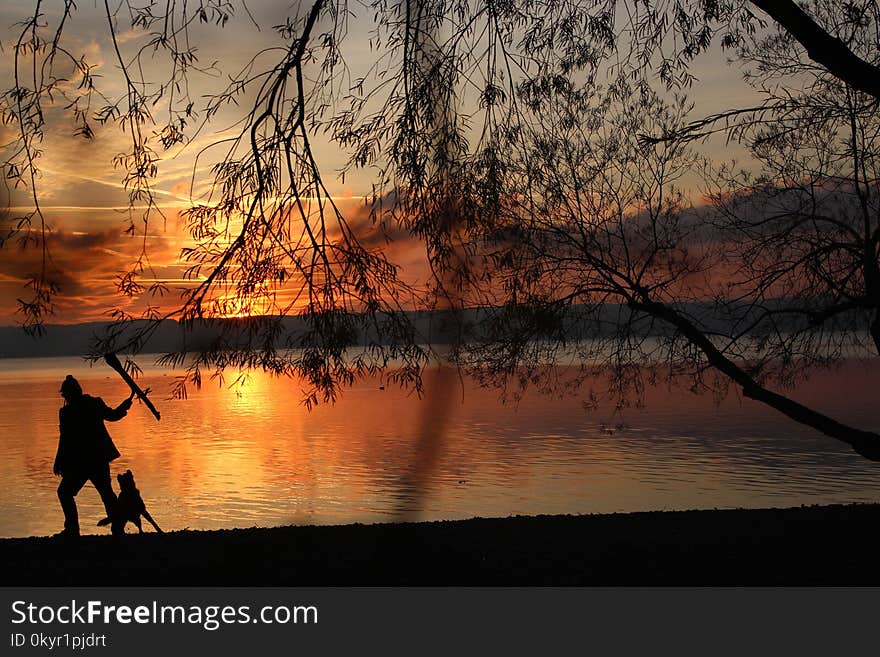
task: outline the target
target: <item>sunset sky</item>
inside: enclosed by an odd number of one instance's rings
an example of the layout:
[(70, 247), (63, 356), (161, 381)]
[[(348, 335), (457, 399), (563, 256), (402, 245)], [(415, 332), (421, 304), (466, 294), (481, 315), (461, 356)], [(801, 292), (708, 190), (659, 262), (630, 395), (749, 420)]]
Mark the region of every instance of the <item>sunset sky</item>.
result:
[[(99, 127), (92, 141), (73, 136), (73, 121), (57, 106), (49, 108), (40, 161), (39, 200), (51, 231), (52, 271), (61, 288), (50, 323), (72, 323), (105, 319), (108, 310), (118, 305), (135, 312), (143, 303), (136, 300), (119, 300), (113, 280), (138, 257), (144, 235), (125, 235), (127, 198), (121, 182), (122, 171), (113, 168), (112, 158), (127, 146), (119, 126)], [(158, 174), (152, 184), (164, 217), (153, 216), (146, 238), (151, 269), (145, 275), (146, 282), (161, 280), (173, 288), (185, 285), (179, 251), (190, 242), (180, 211), (210, 183), (210, 167), (220, 157), (221, 149), (208, 149), (196, 164), (196, 155), (219, 137), (238, 116), (227, 111), (183, 147), (177, 146), (162, 154)], [(250, 7), (260, 30), (241, 11), (225, 28), (197, 27), (191, 33), (203, 66), (215, 61), (223, 72), (236, 72), (262, 47), (284, 45), (272, 27), (296, 11), (297, 3), (259, 2)], [(82, 2), (64, 32), (68, 51), (85, 55), (94, 68), (101, 91), (113, 100), (124, 92), (101, 6)], [(754, 97), (736, 69), (725, 64), (725, 54), (713, 51), (699, 60), (693, 70), (700, 82), (688, 93), (697, 105), (696, 115), (747, 102)], [(347, 176), (344, 183), (337, 174), (347, 155), (316, 135), (315, 148), (329, 189), (352, 222), (370, 232), (362, 195), (370, 192), (371, 171)], [(12, 325), (22, 320), (15, 312), (17, 298), (29, 295), (23, 286), (28, 275), (38, 270), (41, 250), (33, 248), (23, 250), (10, 243), (0, 253), (0, 325)], [(4, 90), (13, 87), (12, 52), (20, 28), (15, 25), (31, 11), (31, 3), (4, 3), (0, 8), (3, 47), (0, 69)], [(373, 27), (370, 16), (350, 18), (345, 53), (355, 78), (359, 69), (373, 62), (368, 40)], [(385, 248), (389, 257), (414, 281), (424, 274), (422, 246), (408, 239)], [(190, 93), (200, 111), (206, 93), (217, 90), (224, 77), (195, 75)], [(6, 191), (9, 212), (4, 222), (12, 221), (32, 208), (28, 190)], [(123, 23), (120, 28), (120, 45), (128, 55), (143, 39)], [(15, 125), (0, 125), (0, 145), (14, 141)], [(46, 22), (55, 27), (59, 3), (46, 4)], [(727, 159), (735, 152), (721, 143), (714, 145), (717, 158)], [(179, 298), (173, 289), (163, 303), (171, 305)], [(261, 60), (268, 64), (278, 55), (268, 54)], [(693, 198), (700, 198), (694, 179)]]

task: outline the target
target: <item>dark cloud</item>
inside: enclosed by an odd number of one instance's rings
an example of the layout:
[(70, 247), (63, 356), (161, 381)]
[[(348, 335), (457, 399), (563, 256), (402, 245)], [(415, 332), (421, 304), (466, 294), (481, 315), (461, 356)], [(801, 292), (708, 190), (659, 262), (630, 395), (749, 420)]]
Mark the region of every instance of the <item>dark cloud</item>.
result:
[(378, 204), (372, 205), (362, 200), (345, 208), (346, 212), (345, 217), (348, 225), (363, 247), (370, 248), (382, 247), (392, 243), (418, 245), (417, 241), (398, 222), (392, 221), (387, 217), (387, 211), (391, 209), (395, 201), (395, 196), (392, 192), (385, 195)]
[[(141, 240), (123, 235), (120, 229), (107, 229), (99, 231), (77, 232), (62, 230), (51, 233), (46, 243), (48, 249), (45, 264), (46, 277), (60, 289), (55, 299), (56, 315), (52, 321), (73, 322), (90, 320), (105, 316), (109, 310), (122, 302), (132, 303), (119, 297), (115, 282), (116, 278), (136, 261), (142, 245)], [(0, 324), (16, 323), (17, 298), (28, 299), (30, 290), (25, 289), (26, 280), (39, 274), (43, 265), (42, 241), (36, 240), (24, 248), (9, 243), (0, 252)], [(176, 258), (176, 250), (163, 242), (151, 246), (150, 256), (160, 262)]]

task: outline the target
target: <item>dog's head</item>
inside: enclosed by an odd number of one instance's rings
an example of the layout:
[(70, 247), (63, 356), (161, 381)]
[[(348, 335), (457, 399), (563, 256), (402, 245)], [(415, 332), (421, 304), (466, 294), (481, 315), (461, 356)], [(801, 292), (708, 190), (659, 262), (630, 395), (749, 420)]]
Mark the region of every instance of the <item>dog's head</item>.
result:
[(117, 478), (120, 486), (120, 491), (131, 490), (136, 490), (135, 481), (131, 470), (128, 470), (124, 473), (117, 474)]

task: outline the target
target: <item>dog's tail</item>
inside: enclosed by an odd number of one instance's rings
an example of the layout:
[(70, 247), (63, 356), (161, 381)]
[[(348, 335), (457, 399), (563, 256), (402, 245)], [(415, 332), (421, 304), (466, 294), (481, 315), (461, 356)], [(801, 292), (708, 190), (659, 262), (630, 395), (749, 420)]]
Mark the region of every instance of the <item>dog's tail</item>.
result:
[(112, 521), (110, 517), (108, 516), (97, 522), (98, 527), (99, 526), (104, 526), (110, 524)]
[(145, 507), (142, 512), (143, 516), (149, 521), (158, 533), (164, 533), (162, 529), (160, 528), (147, 511)]

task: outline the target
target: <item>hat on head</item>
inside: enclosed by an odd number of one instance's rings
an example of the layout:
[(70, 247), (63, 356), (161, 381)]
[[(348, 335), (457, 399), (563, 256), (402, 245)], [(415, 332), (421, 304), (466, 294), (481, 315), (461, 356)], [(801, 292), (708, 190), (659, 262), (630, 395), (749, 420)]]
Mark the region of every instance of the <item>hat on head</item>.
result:
[(63, 394), (68, 394), (72, 393), (77, 394), (82, 394), (82, 389), (78, 381), (71, 375), (67, 375), (62, 384), (61, 385), (60, 392)]

